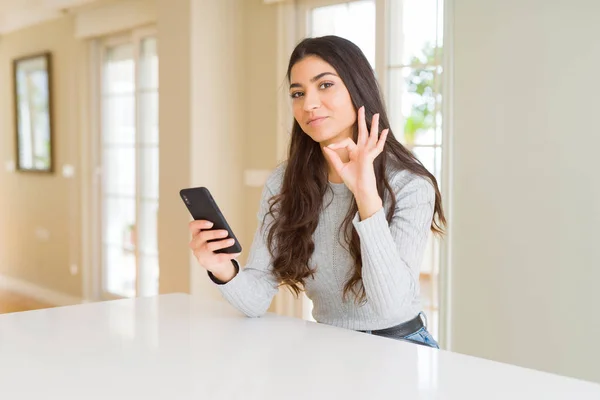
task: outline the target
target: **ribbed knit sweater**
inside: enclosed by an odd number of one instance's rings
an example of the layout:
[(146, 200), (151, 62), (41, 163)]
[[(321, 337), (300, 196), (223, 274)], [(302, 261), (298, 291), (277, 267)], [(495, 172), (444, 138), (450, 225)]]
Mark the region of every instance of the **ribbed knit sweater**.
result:
[[(371, 330), (389, 328), (413, 318), (421, 311), (419, 281), (419, 271), (428, 239), (434, 210), (435, 192), (429, 180), (407, 171), (391, 173), (390, 180), (397, 202), (391, 222), (386, 221), (386, 211), (391, 205), (387, 195), (383, 200), (384, 207), (367, 219), (361, 220), (357, 212), (352, 223), (359, 236), (362, 256), (362, 275), (367, 301), (358, 305), (351, 293), (343, 300), (344, 285), (352, 273), (353, 261), (340, 228), (352, 202), (353, 194), (344, 184), (329, 183), (330, 190), (326, 193), (317, 228), (313, 235), (315, 248), (309, 263), (316, 271), (314, 278), (308, 278), (305, 283), (306, 294), (314, 302), (313, 317), (318, 322), (355, 330)], [(263, 218), (268, 211), (269, 199), (280, 192), (285, 164), (281, 164), (270, 176), (264, 186), (258, 217), (259, 223), (246, 264), (231, 281), (218, 285), (222, 294), (231, 304), (250, 317), (258, 317), (265, 313), (278, 289), (278, 283), (272, 273), (272, 260), (266, 244), (267, 229), (272, 217), (268, 215), (263, 225)]]

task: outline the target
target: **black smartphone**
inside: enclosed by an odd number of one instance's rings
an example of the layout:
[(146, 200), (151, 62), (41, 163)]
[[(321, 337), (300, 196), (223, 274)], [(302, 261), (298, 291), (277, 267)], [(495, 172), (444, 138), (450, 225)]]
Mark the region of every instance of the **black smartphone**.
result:
[(210, 240), (209, 242), (233, 238), (235, 242), (233, 245), (227, 248), (216, 250), (215, 253), (240, 253), (242, 248), (239, 242), (213, 198), (209, 190), (205, 187), (199, 187), (195, 188), (188, 188), (180, 190), (180, 196), (188, 209), (194, 220), (206, 220), (213, 223), (211, 230), (226, 230), (229, 237)]

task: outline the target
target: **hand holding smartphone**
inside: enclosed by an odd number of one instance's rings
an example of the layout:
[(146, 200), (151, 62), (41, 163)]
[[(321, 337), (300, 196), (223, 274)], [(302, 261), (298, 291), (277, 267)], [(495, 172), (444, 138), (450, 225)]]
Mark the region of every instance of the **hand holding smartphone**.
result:
[(207, 188), (199, 187), (180, 190), (180, 195), (194, 220), (189, 224), (192, 237), (189, 246), (200, 265), (208, 271), (210, 276), (216, 283), (223, 284), (234, 278), (239, 270), (239, 266), (232, 261), (241, 253), (242, 249), (240, 244)]
[[(212, 251), (218, 253), (234, 254), (241, 253), (242, 249), (240, 244), (222, 213), (216, 203), (208, 189), (204, 187), (195, 188), (181, 189), (180, 195), (190, 213), (195, 221), (207, 221), (213, 224), (211, 230), (215, 231), (217, 230), (226, 232), (215, 232), (211, 235), (205, 235), (208, 243), (223, 242), (219, 245), (225, 245), (227, 239), (234, 240), (230, 246), (217, 248)], [(214, 245), (210, 248), (220, 247)]]

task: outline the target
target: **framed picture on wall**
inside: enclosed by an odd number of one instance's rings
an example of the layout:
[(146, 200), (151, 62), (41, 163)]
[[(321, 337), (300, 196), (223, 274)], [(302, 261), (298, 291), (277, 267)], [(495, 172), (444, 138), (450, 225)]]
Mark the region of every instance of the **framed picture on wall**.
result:
[(17, 171), (53, 173), (53, 133), (51, 61), (51, 55), (48, 51), (43, 53), (15, 59), (13, 63), (14, 101), (16, 141), (16, 167)]

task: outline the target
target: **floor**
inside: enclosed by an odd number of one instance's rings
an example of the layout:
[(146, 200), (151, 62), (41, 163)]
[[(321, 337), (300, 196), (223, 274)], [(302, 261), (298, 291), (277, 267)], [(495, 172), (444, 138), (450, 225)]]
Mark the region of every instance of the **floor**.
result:
[(50, 308), (54, 306), (52, 306), (18, 294), (0, 289), (0, 314), (18, 312), (27, 311), (46, 308)]

